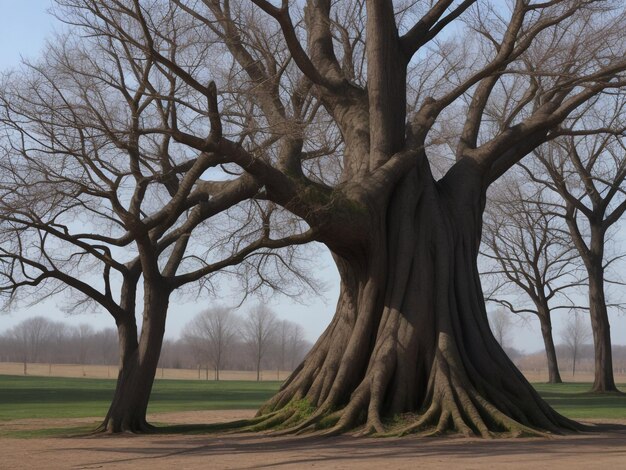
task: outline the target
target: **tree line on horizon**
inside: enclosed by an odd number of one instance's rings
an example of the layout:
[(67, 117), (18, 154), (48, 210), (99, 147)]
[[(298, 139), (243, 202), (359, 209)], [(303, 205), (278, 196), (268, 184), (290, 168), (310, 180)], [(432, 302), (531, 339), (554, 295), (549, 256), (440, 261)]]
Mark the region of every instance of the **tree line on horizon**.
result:
[[(179, 338), (165, 340), (159, 363), (160, 368), (187, 369), (198, 369), (198, 376), (208, 380), (220, 380), (219, 372), (223, 370), (254, 371), (258, 381), (262, 370), (275, 370), (274, 378), (285, 379), (281, 373), (293, 371), (311, 347), (311, 343), (305, 339), (303, 327), (296, 322), (278, 319), (272, 310), (264, 306), (256, 306), (243, 315), (224, 307), (206, 309), (199, 313), (185, 325)], [(73, 324), (61, 321), (53, 321), (41, 316), (26, 319), (0, 334), (0, 362), (15, 362), (23, 364), (23, 374), (28, 375), (28, 363), (55, 364), (104, 365), (119, 365), (117, 332), (111, 328), (95, 329), (87, 323)]]
[[(267, 308), (260, 308), (257, 315), (250, 312), (244, 317), (227, 308), (219, 307), (202, 311), (184, 326), (179, 337), (165, 340), (159, 363), (160, 368), (198, 370), (198, 377), (207, 380), (220, 380), (219, 372), (225, 370), (260, 372), (256, 368), (260, 350), (261, 370), (275, 370), (277, 379), (284, 378), (280, 373), (293, 371), (312, 345), (304, 337), (304, 330), (298, 323), (277, 319)], [(55, 321), (39, 316), (26, 319), (0, 333), (0, 362), (24, 363), (24, 375), (28, 375), (28, 363), (118, 366), (117, 335), (113, 328), (94, 329), (87, 323), (73, 324), (61, 321)], [(575, 315), (573, 321), (567, 323), (557, 333), (560, 341), (555, 344), (555, 350), (562, 373), (574, 375), (576, 371), (594, 372), (594, 351), (589, 326), (585, 323), (583, 315)], [(544, 353), (537, 351), (524, 352), (509, 346), (513, 324), (509, 314), (500, 309), (490, 312), (490, 324), (496, 338), (508, 355), (523, 371), (542, 372), (549, 369)], [(613, 344), (616, 373), (626, 374), (626, 345)], [(258, 333), (267, 340), (264, 344), (257, 344)]]

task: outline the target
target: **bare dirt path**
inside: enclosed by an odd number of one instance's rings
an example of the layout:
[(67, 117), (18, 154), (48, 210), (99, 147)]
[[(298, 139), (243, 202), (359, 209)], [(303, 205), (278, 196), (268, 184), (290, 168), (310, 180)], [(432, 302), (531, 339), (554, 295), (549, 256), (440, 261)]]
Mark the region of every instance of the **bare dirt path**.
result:
[[(541, 439), (500, 439), (488, 441), (478, 439), (450, 438), (425, 439), (421, 438), (384, 439), (356, 438), (347, 436), (327, 438), (313, 436), (293, 437), (274, 437), (246, 434), (194, 435), (167, 435), (21, 439), (7, 438), (0, 439), (2, 454), (0, 469), (110, 469), (263, 469), (268, 468), (291, 469), (313, 468), (332, 469), (392, 469), (415, 468), (438, 469), (503, 469), (516, 468), (547, 469), (604, 469), (617, 470), (626, 467), (626, 431), (616, 431)], [(216, 422), (251, 417), (251, 411), (234, 411), (155, 414), (152, 419), (168, 423)], [(41, 420), (31, 421), (30, 425), (41, 427), (56, 427), (61, 423)], [(92, 421), (63, 421), (64, 426)], [(17, 429), (24, 429), (27, 423), (13, 422)]]

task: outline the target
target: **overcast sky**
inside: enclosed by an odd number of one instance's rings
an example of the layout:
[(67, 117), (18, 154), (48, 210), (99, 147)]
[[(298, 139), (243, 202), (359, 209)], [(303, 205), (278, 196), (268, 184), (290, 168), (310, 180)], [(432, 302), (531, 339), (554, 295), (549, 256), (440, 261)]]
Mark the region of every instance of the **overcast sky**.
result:
[[(62, 27), (55, 18), (47, 13), (51, 0), (0, 0), (0, 70), (5, 71), (20, 65), (21, 58), (36, 59), (47, 38)], [(302, 304), (283, 298), (270, 299), (270, 305), (280, 317), (298, 322), (305, 328), (307, 338), (313, 342), (328, 324), (332, 316), (338, 295), (339, 279), (331, 257), (325, 250), (319, 250), (322, 254), (318, 260), (319, 267), (317, 275), (328, 287), (321, 298), (309, 298)], [(76, 323), (87, 322), (95, 328), (114, 327), (113, 319), (107, 313), (78, 315), (70, 318), (60, 310), (56, 300), (50, 300), (33, 307), (0, 314), (0, 333), (30, 316), (43, 315), (54, 320), (70, 321)], [(167, 326), (166, 336), (172, 338), (178, 337), (182, 328), (194, 315), (214, 302), (225, 304), (233, 303), (228, 298), (216, 299), (205, 298), (200, 301), (171, 305)], [(511, 336), (511, 346), (527, 352), (539, 350), (543, 347), (538, 321), (531, 319), (529, 323), (516, 327)], [(614, 344), (626, 344), (626, 316), (611, 313), (611, 331)], [(555, 313), (554, 318), (555, 341), (560, 342), (558, 333), (562, 327), (565, 313)], [(254, 298), (242, 306), (243, 311), (256, 302)]]

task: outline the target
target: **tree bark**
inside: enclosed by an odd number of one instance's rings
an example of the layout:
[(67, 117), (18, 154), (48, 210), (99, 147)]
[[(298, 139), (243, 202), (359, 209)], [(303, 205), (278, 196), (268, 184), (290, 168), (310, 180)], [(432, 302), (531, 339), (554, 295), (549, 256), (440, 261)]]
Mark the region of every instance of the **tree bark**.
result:
[[(484, 196), (482, 174), (469, 163), (438, 182), (434, 181), (428, 168), (414, 169), (404, 177), (384, 202), (367, 208), (375, 222), (361, 256), (356, 248), (349, 254), (334, 252), (341, 279), (341, 289), (335, 317), (309, 354), (278, 392), (259, 412), (259, 417), (267, 416), (267, 421), (252, 427), (280, 426), (291, 432), (329, 428), (328, 433), (340, 433), (363, 425), (363, 433), (392, 434), (457, 432), (467, 435), (490, 436), (495, 433), (529, 434), (575, 428), (576, 424), (557, 414), (545, 403), (508, 358), (490, 332), (477, 267)], [(315, 410), (305, 419), (299, 411), (303, 401)]]
[(552, 331), (552, 326), (549, 311), (543, 311), (538, 315), (540, 322), (542, 335), (546, 354), (548, 370), (548, 383), (553, 384), (562, 383), (562, 379), (560, 375)]
[[(594, 362), (595, 368), (592, 392), (618, 392), (614, 380), (612, 361), (612, 354), (610, 330), (604, 287), (604, 255), (606, 228), (603, 226), (604, 222), (597, 222), (605, 217), (598, 208), (594, 206), (594, 218), (589, 218), (590, 224), (590, 242), (588, 248), (577, 225), (574, 207), (568, 204), (566, 220), (573, 240), (585, 264), (589, 282), (589, 302), (591, 323), (594, 343)], [(573, 364), (573, 373), (576, 368)]]
[(147, 407), (156, 373), (165, 330), (165, 323), (169, 297), (169, 292), (162, 288), (144, 286), (144, 310), (141, 337), (137, 342), (137, 328), (134, 316), (130, 316), (118, 323), (118, 333), (120, 345), (120, 368), (113, 399), (107, 414), (98, 430), (111, 433), (126, 432), (150, 432), (153, 428), (146, 420)]
[(612, 352), (610, 330), (604, 287), (604, 274), (602, 266), (602, 260), (597, 263), (594, 263), (589, 270), (589, 297), (590, 313), (594, 344), (594, 359), (595, 365), (594, 382), (592, 388), (592, 392), (614, 392), (618, 391), (614, 380), (612, 361)]

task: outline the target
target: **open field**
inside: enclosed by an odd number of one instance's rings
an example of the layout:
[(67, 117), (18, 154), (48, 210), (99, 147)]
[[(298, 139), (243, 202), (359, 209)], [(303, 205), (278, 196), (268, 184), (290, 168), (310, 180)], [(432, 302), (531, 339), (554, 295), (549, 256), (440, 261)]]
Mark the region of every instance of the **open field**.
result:
[[(278, 388), (280, 382), (160, 380), (156, 382), (149, 412), (150, 421), (159, 425), (164, 434), (137, 436), (87, 436), (104, 414), (114, 386), (113, 379), (0, 376), (0, 444), (4, 452), (0, 468), (36, 468), (59, 469), (75, 468), (190, 469), (201, 468), (228, 469), (269, 468), (294, 469), (307, 468), (366, 469), (419, 467), (433, 469), (535, 468), (566, 469), (622, 468), (626, 457), (626, 428), (543, 439), (498, 439), (491, 441), (453, 437), (430, 439), (412, 437), (384, 439), (341, 437), (297, 436), (280, 437), (264, 435), (209, 433), (200, 425), (251, 418), (255, 409)], [(542, 384), (535, 385), (540, 393), (563, 414), (590, 422), (626, 423), (626, 395), (598, 396), (584, 393), (590, 384), (570, 383), (557, 386)]]
[[(59, 377), (110, 378), (115, 378), (117, 373), (117, 366), (110, 365), (49, 364), (41, 363), (28, 363), (27, 368), (28, 376)], [(182, 380), (207, 380), (207, 373), (205, 369), (181, 369), (159, 368), (155, 379)], [(226, 370), (220, 372), (220, 379), (225, 380), (244, 381), (248, 380), (256, 381), (256, 371), (236, 371)], [(565, 382), (593, 382), (593, 372), (582, 370), (572, 376), (571, 371), (566, 370), (560, 372)], [(0, 375), (23, 375), (24, 363), (0, 362)], [(533, 383), (547, 382), (548, 376), (548, 370), (522, 370), (527, 379)], [(285, 380), (289, 375), (290, 371), (262, 370), (260, 380), (269, 381)], [(615, 380), (619, 383), (626, 383), (626, 374), (615, 372)], [(213, 371), (209, 369), (208, 376), (209, 381), (213, 379)]]
[[(101, 417), (105, 414), (116, 383), (111, 379), (94, 379), (43, 377), (0, 376), (0, 422), (24, 419), (47, 419)], [(155, 383), (148, 412), (153, 413), (238, 409), (256, 409), (278, 389), (280, 382), (224, 381), (202, 381), (160, 380)], [(590, 385), (581, 383), (567, 383), (559, 385), (534, 384), (538, 391), (558, 411), (571, 418), (595, 420), (610, 419), (626, 420), (626, 395), (598, 395), (586, 393)], [(626, 384), (622, 384), (622, 389), (626, 389)]]
[[(577, 371), (575, 375), (572, 375), (570, 370), (565, 371), (561, 370), (561, 376), (563, 381), (569, 383), (573, 382), (582, 383), (593, 383), (594, 379), (593, 371), (589, 371), (585, 370)], [(521, 369), (521, 371), (528, 380), (532, 383), (546, 383), (548, 380), (548, 370), (527, 370)], [(614, 376), (616, 383), (626, 383), (626, 374), (618, 372), (614, 372)]]
[[(115, 381), (111, 379), (90, 379), (43, 377), (0, 376), (0, 421), (22, 419), (103, 417), (106, 412), (115, 387)], [(224, 381), (200, 381), (160, 380), (155, 383), (148, 412), (155, 413), (183, 411), (238, 409), (256, 409), (278, 389), (280, 382)]]
[[(116, 365), (95, 365), (28, 363), (27, 368), (27, 375), (31, 376), (62, 377), (107, 378), (116, 378), (118, 369)], [(179, 369), (159, 368), (155, 379), (188, 380), (207, 380), (207, 371), (203, 369)], [(256, 381), (256, 371), (220, 371), (220, 380), (227, 380)], [(24, 363), (0, 362), (0, 375), (23, 375)], [(261, 374), (261, 380), (268, 381), (285, 380), (289, 375), (290, 371), (263, 370)], [(208, 370), (208, 380), (212, 380), (214, 376), (214, 370)]]
[[(575, 419), (596, 421), (607, 420), (626, 420), (626, 394), (609, 394), (601, 395), (588, 393), (592, 383), (568, 383), (556, 385), (535, 383), (534, 386), (548, 403), (559, 412), (565, 416)], [(626, 390), (626, 384), (622, 383), (618, 385), (621, 390)]]

